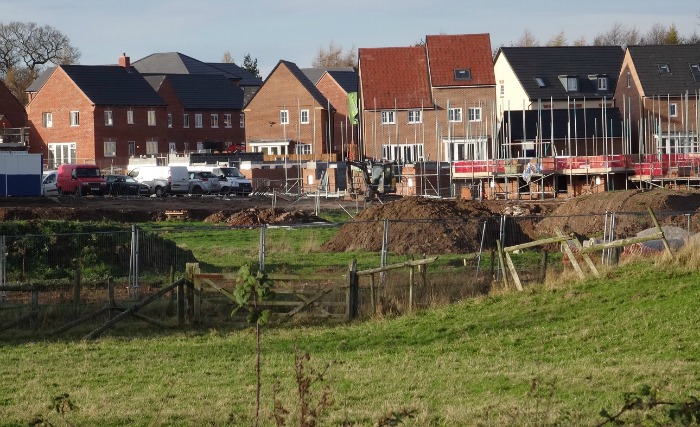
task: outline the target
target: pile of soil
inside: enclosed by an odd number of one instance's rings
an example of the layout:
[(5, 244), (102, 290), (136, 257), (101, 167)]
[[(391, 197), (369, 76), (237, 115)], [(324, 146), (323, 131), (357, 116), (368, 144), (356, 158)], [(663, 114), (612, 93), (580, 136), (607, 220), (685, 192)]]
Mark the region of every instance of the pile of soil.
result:
[(607, 192), (577, 197), (561, 204), (549, 216), (535, 225), (535, 235), (540, 236), (553, 236), (555, 227), (558, 227), (567, 234), (572, 232), (582, 236), (590, 237), (603, 234), (606, 212), (615, 212), (615, 233), (618, 238), (633, 236), (643, 229), (652, 225), (647, 209), (651, 208), (662, 225), (675, 225), (683, 228), (687, 226), (687, 217), (681, 213), (694, 213), (700, 210), (700, 192), (694, 190), (684, 191), (672, 190), (660, 188), (652, 190), (631, 190)]
[(253, 207), (245, 210), (233, 213), (221, 211), (208, 216), (204, 221), (216, 223), (225, 223), (229, 226), (257, 226), (265, 224), (270, 225), (287, 225), (324, 222), (324, 220), (313, 214), (299, 210), (287, 210), (280, 208), (263, 208)]
[(495, 216), (486, 203), (476, 202), (410, 197), (382, 205), (375, 205), (367, 208), (351, 221), (343, 226), (332, 239), (322, 245), (321, 250), (331, 252), (339, 252), (356, 250), (381, 251), (384, 219), (390, 220), (389, 228), (391, 253), (400, 254), (415, 254), (460, 253), (473, 251), (479, 248), (481, 232), (477, 218), (490, 217)]

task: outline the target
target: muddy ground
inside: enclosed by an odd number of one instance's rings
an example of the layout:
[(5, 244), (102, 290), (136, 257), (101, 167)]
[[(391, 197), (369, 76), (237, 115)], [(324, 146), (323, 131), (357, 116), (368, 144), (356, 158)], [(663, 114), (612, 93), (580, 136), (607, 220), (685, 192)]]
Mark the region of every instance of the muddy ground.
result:
[[(344, 251), (357, 249), (380, 250), (382, 238), (380, 219), (418, 220), (413, 222), (391, 223), (392, 251), (399, 253), (412, 253), (417, 242), (432, 253), (469, 252), (478, 246), (481, 233), (474, 218), (497, 217), (505, 215), (518, 217), (518, 231), (531, 239), (553, 235), (555, 226), (566, 232), (588, 237), (602, 234), (606, 212), (646, 212), (649, 207), (662, 218), (664, 223), (684, 226), (688, 215), (663, 216), (667, 212), (698, 213), (700, 206), (700, 192), (660, 189), (650, 191), (631, 190), (594, 194), (563, 201), (487, 201), (481, 202), (412, 197), (383, 203), (375, 202), (368, 204), (331, 198), (320, 198), (321, 210), (342, 210), (355, 216), (354, 220), (344, 225), (333, 239), (323, 245), (322, 249), (328, 251)], [(274, 209), (271, 197), (237, 198), (223, 198), (211, 196), (194, 197), (138, 198), (85, 197), (79, 198), (65, 196), (54, 198), (0, 198), (0, 221), (30, 220), (111, 221), (130, 223), (166, 221), (169, 213), (181, 212), (180, 220), (204, 221), (232, 226), (257, 226), (261, 224), (278, 224), (287, 225), (323, 221), (314, 215), (316, 200), (311, 197), (294, 198), (290, 197), (276, 197)], [(640, 221), (639, 216), (619, 214), (615, 230), (621, 235), (635, 233), (648, 220)]]

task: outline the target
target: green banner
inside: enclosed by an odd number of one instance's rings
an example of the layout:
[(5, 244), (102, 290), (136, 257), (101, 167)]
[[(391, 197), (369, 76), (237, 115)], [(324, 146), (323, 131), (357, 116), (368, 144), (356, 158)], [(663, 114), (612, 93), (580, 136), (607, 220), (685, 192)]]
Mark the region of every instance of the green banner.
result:
[(358, 111), (359, 113), (358, 105), (358, 101), (357, 92), (348, 92), (348, 119), (351, 124), (354, 125), (358, 124)]

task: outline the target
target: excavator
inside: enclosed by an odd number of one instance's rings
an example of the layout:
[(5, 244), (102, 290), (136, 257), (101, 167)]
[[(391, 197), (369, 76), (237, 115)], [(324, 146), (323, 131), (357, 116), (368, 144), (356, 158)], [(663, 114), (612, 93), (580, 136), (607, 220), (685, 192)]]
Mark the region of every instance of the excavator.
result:
[[(348, 160), (346, 162), (348, 193), (355, 197), (364, 193), (365, 199), (371, 201), (380, 194), (385, 194), (396, 193), (396, 189), (397, 175), (396, 171), (397, 165), (392, 162), (381, 162), (369, 160), (364, 162)], [(357, 171), (359, 171), (359, 182)]]

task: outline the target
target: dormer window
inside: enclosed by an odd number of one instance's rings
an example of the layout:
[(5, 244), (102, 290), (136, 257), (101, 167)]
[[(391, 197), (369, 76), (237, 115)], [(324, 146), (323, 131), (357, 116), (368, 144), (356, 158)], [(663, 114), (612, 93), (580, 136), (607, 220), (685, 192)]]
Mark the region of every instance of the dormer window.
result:
[(542, 88), (546, 86), (545, 82), (544, 82), (543, 78), (539, 77), (535, 77), (535, 80), (539, 88)]
[(690, 64), (690, 69), (693, 76), (695, 82), (700, 82), (700, 63), (696, 63), (694, 64)]
[(578, 90), (578, 76), (560, 75), (559, 78), (562, 84), (565, 88), (567, 92), (577, 92)]
[(597, 79), (597, 87), (598, 91), (607, 91), (608, 89), (608, 78), (605, 76), (599, 76)]
[(465, 69), (455, 69), (454, 72), (454, 76), (455, 80), (471, 80), (472, 78), (471, 73), (471, 69), (467, 68)]
[(669, 65), (666, 63), (662, 64), (658, 64), (659, 75), (660, 74), (669, 74), (671, 73)]

